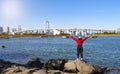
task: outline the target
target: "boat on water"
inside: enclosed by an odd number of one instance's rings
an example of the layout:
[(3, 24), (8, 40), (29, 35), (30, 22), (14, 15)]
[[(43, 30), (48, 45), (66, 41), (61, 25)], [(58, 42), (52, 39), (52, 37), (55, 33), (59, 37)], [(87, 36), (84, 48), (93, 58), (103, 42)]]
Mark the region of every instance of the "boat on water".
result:
[(11, 37), (5, 36), (0, 36), (0, 39), (9, 39)]

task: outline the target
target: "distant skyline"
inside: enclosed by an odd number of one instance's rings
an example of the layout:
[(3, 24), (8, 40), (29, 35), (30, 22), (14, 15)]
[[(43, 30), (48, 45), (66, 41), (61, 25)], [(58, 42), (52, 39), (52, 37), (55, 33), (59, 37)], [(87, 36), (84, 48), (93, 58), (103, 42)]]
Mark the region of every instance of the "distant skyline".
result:
[(0, 0), (0, 26), (6, 27), (8, 26), (12, 28), (17, 28), (20, 24), (23, 30), (24, 29), (29, 29), (40, 28), (44, 28), (45, 26), (45, 22), (48, 21), (50, 22), (50, 28), (79, 28), (101, 29), (115, 29), (120, 28), (120, 0)]

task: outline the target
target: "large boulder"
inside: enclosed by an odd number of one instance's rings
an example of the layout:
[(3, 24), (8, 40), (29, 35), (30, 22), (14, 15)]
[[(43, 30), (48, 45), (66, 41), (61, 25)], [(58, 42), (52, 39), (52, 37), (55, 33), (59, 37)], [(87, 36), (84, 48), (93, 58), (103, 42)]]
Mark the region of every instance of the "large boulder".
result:
[(78, 71), (76, 67), (76, 65), (74, 61), (70, 60), (66, 63), (65, 63), (64, 67), (64, 71), (72, 73), (77, 73)]
[(30, 59), (26, 65), (27, 67), (32, 68), (42, 68), (43, 67), (43, 63), (41, 63), (40, 59), (36, 57), (34, 58), (31, 59), (31, 61)]
[(0, 73), (3, 74), (103, 74), (104, 70), (105, 71), (107, 67), (106, 67), (102, 69), (98, 66), (96, 65), (92, 65), (80, 60), (76, 60), (60, 59), (51, 59), (47, 61), (49, 62), (45, 63), (44, 68), (40, 68), (43, 67), (43, 63), (41, 63), (39, 58), (32, 58), (27, 64), (23, 65), (18, 64), (9, 62), (8, 61), (0, 60)]
[(46, 70), (63, 70), (64, 66), (64, 64), (69, 60), (67, 59), (49, 59), (45, 64), (45, 66), (44, 66)]
[(96, 65), (92, 65), (84, 62), (84, 61), (79, 60), (75, 60), (73, 61), (68, 61), (64, 66), (64, 71), (71, 72), (76, 72), (80, 74), (103, 74), (102, 69), (101, 67), (100, 69), (100, 67)]
[(22, 66), (18, 66), (14, 65), (12, 66), (7, 68), (0, 74), (16, 74), (20, 73), (23, 74), (27, 74), (29, 72), (27, 71), (28, 69)]
[(19, 65), (20, 67), (20, 64), (14, 63), (7, 61), (3, 61), (5, 60), (0, 59), (0, 73), (4, 71), (6, 69), (12, 66), (13, 65), (17, 65), (18, 66)]

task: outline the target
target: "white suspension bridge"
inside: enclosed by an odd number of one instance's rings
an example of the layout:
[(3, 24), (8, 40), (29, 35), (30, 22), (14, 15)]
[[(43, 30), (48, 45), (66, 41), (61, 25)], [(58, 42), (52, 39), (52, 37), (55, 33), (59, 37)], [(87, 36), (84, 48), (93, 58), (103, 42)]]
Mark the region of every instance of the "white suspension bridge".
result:
[(57, 35), (60, 34), (66, 34), (79, 35), (94, 35), (96, 33), (102, 33), (106, 32), (109, 33), (120, 33), (120, 29), (118, 30), (109, 30), (95, 29), (86, 29), (72, 28), (50, 28), (50, 26), (49, 21), (46, 21), (45, 24), (45, 28), (40, 28), (36, 29), (26, 30), (23, 31), (19, 30), (13, 33), (18, 33), (25, 34), (23, 33), (28, 34), (44, 34), (42, 33), (47, 34)]
[(20, 31), (16, 31), (15, 33), (29, 34), (44, 34), (42, 33), (47, 34), (57, 35), (60, 34), (66, 34), (79, 35), (92, 35), (96, 33), (105, 33), (103, 32), (112, 33), (120, 33), (120, 31), (118, 30), (104, 30), (90, 29), (85, 29), (71, 28), (67, 29), (63, 28), (58, 28), (54, 29), (50, 28), (41, 28), (37, 29), (28, 30)]

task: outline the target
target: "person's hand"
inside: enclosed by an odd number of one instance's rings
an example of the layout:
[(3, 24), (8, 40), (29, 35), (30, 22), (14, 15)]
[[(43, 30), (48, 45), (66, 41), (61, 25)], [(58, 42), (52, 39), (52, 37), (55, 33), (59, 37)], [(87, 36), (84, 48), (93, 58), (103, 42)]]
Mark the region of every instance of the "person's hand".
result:
[(90, 38), (91, 36), (90, 35), (86, 35), (86, 37)]

